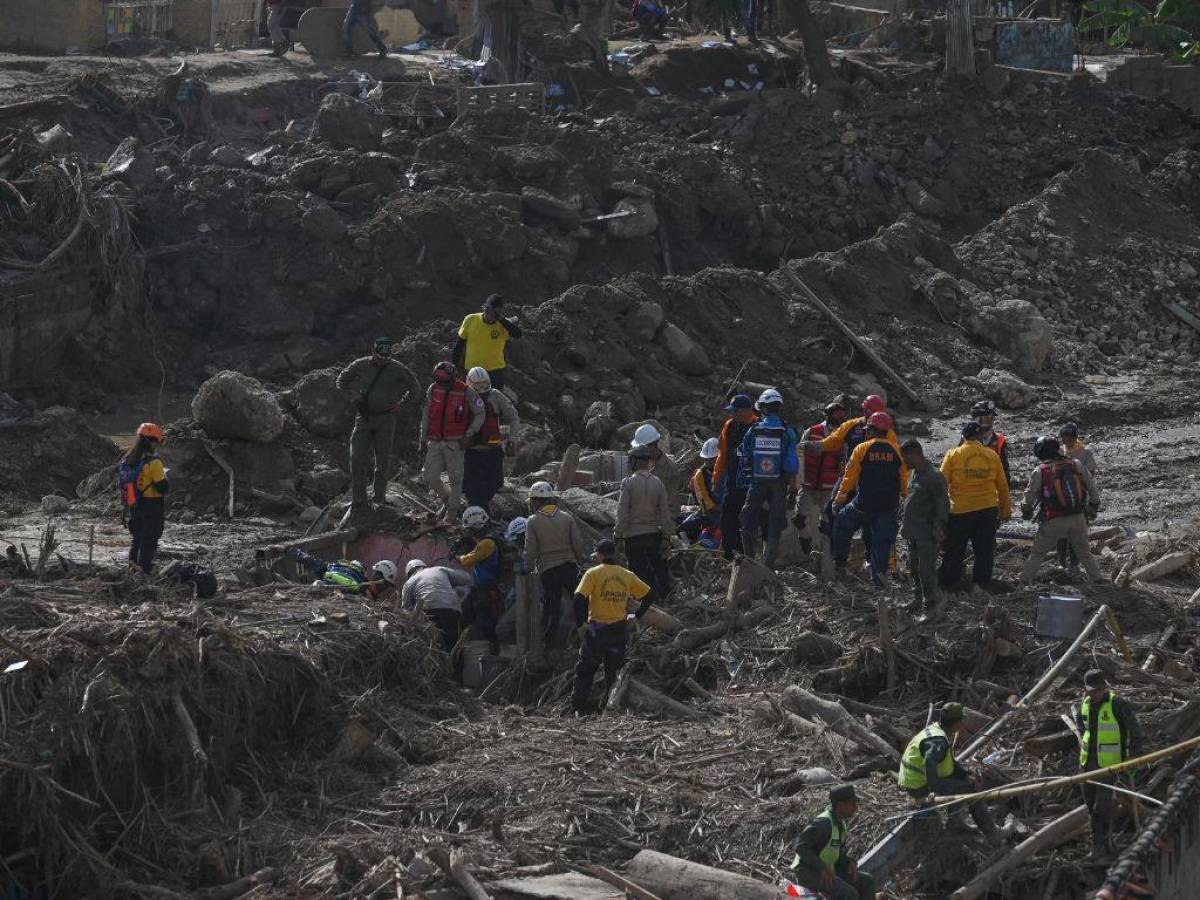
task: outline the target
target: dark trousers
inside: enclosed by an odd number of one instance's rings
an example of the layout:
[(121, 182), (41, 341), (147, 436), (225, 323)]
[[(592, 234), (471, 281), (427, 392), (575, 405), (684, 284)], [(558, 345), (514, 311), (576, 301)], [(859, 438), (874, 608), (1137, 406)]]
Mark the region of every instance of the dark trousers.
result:
[(798, 868), (792, 871), (791, 881), (812, 891), (817, 891), (829, 900), (874, 900), (876, 892), (874, 879), (866, 872), (858, 872), (854, 878), (849, 877), (848, 867), (842, 866), (835, 869), (836, 880), (832, 889), (821, 885), (819, 872), (809, 868)]
[[(979, 789), (966, 770), (960, 769), (956, 762), (956, 769), (953, 775), (940, 781), (937, 793), (945, 795), (974, 793)], [(977, 801), (967, 808), (967, 812), (985, 837), (997, 829), (986, 802)], [(932, 792), (928, 786), (918, 790), (906, 790), (913, 797), (924, 798)], [(917, 814), (917, 817), (936, 816), (936, 811), (930, 810)]]
[(386, 46), (370, 11), (366, 0), (352, 0), (343, 21), (342, 40), (344, 50), (348, 53), (353, 52), (353, 29), (360, 22), (366, 30), (374, 46), (381, 52), (386, 52)]
[[(1108, 836), (1111, 826), (1113, 803), (1113, 791), (1086, 781), (1082, 786), (1084, 801), (1088, 808), (1091, 829), (1092, 847), (1096, 850), (1102, 850), (1106, 848)], [(1099, 779), (1104, 783), (1112, 783), (1113, 778)], [(1096, 766), (1087, 766), (1085, 770), (1094, 770)]]
[(442, 608), (430, 609), (426, 608), (425, 612), (427, 616), (433, 623), (440, 633), (442, 638), (443, 648), (448, 655), (452, 654), (454, 648), (458, 641), (461, 625), (461, 613), (457, 610)]
[(746, 490), (732, 489), (727, 492), (721, 514), (722, 545), (726, 559), (733, 559), (735, 553), (742, 553), (744, 549), (741, 528), (741, 514), (746, 498)]
[(503, 486), (504, 476), (504, 452), (502, 447), (485, 449), (470, 449), (464, 452), (464, 467), (463, 490), (469, 505), (482, 507), (486, 512), (496, 492)]
[(396, 425), (396, 416), (391, 413), (357, 415), (350, 439), (350, 470), (352, 485), (352, 504), (365, 506), (367, 502), (367, 480), (373, 480), (373, 500), (381, 503), (385, 500), (388, 477), (388, 466)]
[(579, 569), (574, 563), (564, 563), (540, 573), (543, 603), (542, 616), (543, 637), (545, 645), (549, 646), (559, 629), (561, 619), (562, 597), (565, 593), (569, 598), (573, 596), (579, 580)]
[(996, 535), (999, 525), (999, 508), (993, 507), (968, 513), (950, 515), (939, 575), (939, 582), (943, 588), (952, 588), (959, 583), (963, 575), (966, 549), (969, 543), (974, 553), (973, 582), (985, 588), (992, 580)]
[(647, 534), (625, 538), (625, 553), (629, 563), (629, 569), (657, 592), (660, 601), (667, 598), (671, 585), (668, 563), (664, 558), (661, 551), (664, 538), (659, 534)]
[(506, 372), (506, 368), (500, 368), (498, 369), (488, 370), (487, 369), (492, 389), (501, 390), (505, 387)]
[(165, 508), (161, 499), (141, 500), (130, 513), (127, 525), (132, 537), (129, 555), (129, 562), (148, 574), (151, 570), (159, 541), (164, 529)]
[(496, 627), (503, 612), (503, 596), (496, 586), (475, 586), (471, 590), (464, 605), (462, 620), (490, 641), (497, 641)]
[(614, 684), (617, 674), (625, 662), (627, 635), (626, 624), (624, 620), (615, 623), (601, 626), (589, 625), (582, 639), (574, 673), (573, 708), (580, 712), (588, 712), (591, 708), (590, 696), (595, 673), (602, 663), (604, 668), (605, 690), (606, 697)]
[(886, 578), (890, 558), (898, 527), (894, 511), (887, 511), (868, 513), (850, 503), (839, 512), (833, 524), (832, 551), (836, 564), (840, 567), (845, 565), (848, 557), (851, 539), (857, 531), (862, 530), (868, 556), (868, 560), (873, 579), (878, 581)]
[(743, 541), (751, 539), (758, 534), (765, 505), (766, 511), (766, 541), (778, 541), (786, 526), (788, 486), (783, 479), (755, 484), (748, 489), (741, 517)]
[(938, 544), (930, 537), (929, 539), (909, 539), (910, 572), (913, 580), (913, 596), (915, 600), (931, 607), (939, 601), (940, 597), (938, 581)]

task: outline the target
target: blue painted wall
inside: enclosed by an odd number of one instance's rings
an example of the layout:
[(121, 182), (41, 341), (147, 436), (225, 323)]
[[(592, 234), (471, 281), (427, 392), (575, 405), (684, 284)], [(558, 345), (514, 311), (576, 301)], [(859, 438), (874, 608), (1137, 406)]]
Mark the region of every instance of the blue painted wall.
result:
[(1071, 23), (1050, 20), (996, 22), (995, 31), (997, 63), (1016, 68), (1070, 72), (1072, 68), (1074, 44), (1074, 31)]

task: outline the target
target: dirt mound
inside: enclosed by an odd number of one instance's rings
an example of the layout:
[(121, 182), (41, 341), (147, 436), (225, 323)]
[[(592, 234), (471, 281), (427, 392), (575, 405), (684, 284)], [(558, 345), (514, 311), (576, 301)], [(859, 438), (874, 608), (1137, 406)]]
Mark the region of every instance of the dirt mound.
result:
[[(114, 443), (94, 433), (75, 410), (64, 407), (53, 407), (38, 411), (18, 404), (7, 395), (0, 393), (0, 493), (32, 499), (51, 493), (72, 497), (80, 480), (100, 469), (107, 469), (116, 463), (121, 451)], [(115, 480), (110, 480), (108, 484), (116, 498)]]

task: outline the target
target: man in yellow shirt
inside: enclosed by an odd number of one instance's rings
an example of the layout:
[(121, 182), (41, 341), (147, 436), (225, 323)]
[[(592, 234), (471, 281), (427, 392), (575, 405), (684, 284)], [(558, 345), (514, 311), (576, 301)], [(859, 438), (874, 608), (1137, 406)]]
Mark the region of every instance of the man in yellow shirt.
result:
[(521, 337), (521, 329), (512, 321), (500, 315), (505, 301), (499, 294), (491, 294), (485, 302), (481, 312), (466, 316), (461, 324), (453, 351), (453, 359), (460, 371), (466, 371), (477, 366), (487, 370), (492, 388), (500, 390), (504, 389), (506, 368), (505, 349), (508, 340)]
[(963, 443), (945, 453), (940, 470), (946, 482), (951, 505), (938, 581), (944, 590), (955, 590), (963, 576), (966, 546), (970, 543), (974, 553), (973, 581), (980, 589), (987, 590), (992, 578), (996, 534), (1000, 523), (1011, 518), (1011, 509), (1008, 482), (999, 454), (979, 442), (983, 429), (978, 421), (968, 421), (962, 428)]
[[(582, 715), (592, 711), (591, 692), (594, 675), (602, 659), (605, 673), (605, 701), (625, 660), (627, 620), (641, 618), (656, 599), (655, 591), (628, 569), (615, 564), (616, 546), (615, 541), (604, 539), (596, 543), (592, 558), (595, 565), (584, 574), (574, 594), (575, 617), (581, 639), (580, 649), (574, 675), (573, 709)], [(628, 613), (628, 602), (631, 597), (641, 602), (634, 614)]]

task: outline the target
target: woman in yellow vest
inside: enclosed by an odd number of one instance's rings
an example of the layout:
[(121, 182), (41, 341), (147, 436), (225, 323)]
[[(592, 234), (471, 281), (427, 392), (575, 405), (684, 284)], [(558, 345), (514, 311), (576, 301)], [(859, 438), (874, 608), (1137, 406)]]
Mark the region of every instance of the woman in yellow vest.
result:
[[(1086, 693), (1076, 717), (1081, 735), (1080, 766), (1082, 771), (1095, 771), (1142, 755), (1144, 738), (1142, 730), (1132, 709), (1126, 701), (1109, 692), (1105, 674), (1096, 669), (1086, 672), (1084, 682)], [(1113, 791), (1094, 783), (1085, 782), (1082, 787), (1085, 801), (1088, 807), (1092, 839), (1091, 859), (1105, 857), (1112, 814)], [(1115, 776), (1097, 780), (1101, 783), (1112, 783)]]
[[(968, 794), (977, 790), (969, 772), (954, 759), (953, 746), (965, 737), (964, 709), (960, 703), (951, 702), (944, 705), (939, 712), (938, 720), (913, 736), (903, 754), (898, 775), (899, 785), (914, 798), (924, 799), (934, 795)], [(985, 802), (979, 801), (969, 807), (968, 811), (983, 837), (995, 848), (1003, 842), (1003, 835), (994, 822)]]
[(845, 845), (850, 822), (857, 813), (858, 801), (853, 784), (840, 784), (830, 791), (830, 805), (804, 828), (797, 841), (791, 879), (802, 887), (819, 892), (828, 900), (875, 900), (875, 881), (870, 875), (857, 871), (857, 862), (848, 855)]
[(163, 428), (153, 423), (143, 423), (137, 430), (136, 442), (118, 466), (118, 486), (123, 504), (127, 526), (132, 536), (129, 558), (130, 567), (148, 574), (151, 570), (158, 543), (164, 529), (165, 515), (165, 497), (169, 487), (163, 463), (155, 454), (164, 436)]

